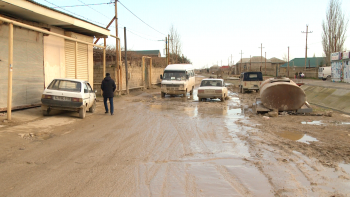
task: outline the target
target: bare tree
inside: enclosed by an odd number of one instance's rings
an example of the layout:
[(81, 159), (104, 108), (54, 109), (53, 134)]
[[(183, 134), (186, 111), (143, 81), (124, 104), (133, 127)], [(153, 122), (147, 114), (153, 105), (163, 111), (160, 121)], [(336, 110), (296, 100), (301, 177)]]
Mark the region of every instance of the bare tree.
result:
[(282, 61), (283, 59), (286, 63), (288, 61), (288, 57), (286, 53), (284, 53), (282, 57)]
[(169, 39), (169, 51), (170, 59), (172, 63), (178, 63), (178, 57), (181, 57), (181, 43), (180, 36), (177, 31), (174, 27), (173, 24), (170, 28)]
[(350, 19), (346, 19), (341, 9), (341, 1), (339, 0), (330, 0), (327, 12), (326, 13), (326, 21), (323, 20), (322, 27), (323, 31), (322, 36), (322, 40), (323, 50), (326, 57), (326, 64), (330, 66), (330, 57), (332, 52), (342, 51), (344, 47), (344, 43), (346, 39), (346, 33), (349, 20)]

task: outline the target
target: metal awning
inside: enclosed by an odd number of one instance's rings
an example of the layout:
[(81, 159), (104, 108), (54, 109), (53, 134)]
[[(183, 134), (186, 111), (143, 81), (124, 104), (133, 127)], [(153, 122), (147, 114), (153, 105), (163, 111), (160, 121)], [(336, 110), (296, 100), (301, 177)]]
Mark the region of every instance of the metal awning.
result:
[(9, 16), (15, 18), (24, 19), (26, 20), (58, 27), (63, 29), (67, 31), (70, 31), (93, 37), (107, 37), (111, 34), (109, 30), (89, 22), (59, 11), (37, 3), (31, 0), (0, 0), (0, 14)]

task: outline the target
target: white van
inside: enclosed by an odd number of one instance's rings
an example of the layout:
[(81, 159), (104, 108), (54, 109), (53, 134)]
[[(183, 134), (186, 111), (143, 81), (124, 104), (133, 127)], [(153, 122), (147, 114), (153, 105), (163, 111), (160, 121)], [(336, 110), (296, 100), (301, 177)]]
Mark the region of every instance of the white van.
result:
[(331, 67), (319, 67), (318, 74), (318, 78), (324, 80), (328, 79), (326, 78), (331, 78)]
[(177, 95), (182, 94), (185, 98), (188, 92), (189, 92), (191, 96), (193, 93), (194, 88), (195, 84), (195, 78), (194, 67), (190, 64), (169, 64), (164, 70), (164, 74), (159, 76), (162, 80), (161, 85), (161, 97), (165, 97), (166, 94), (173, 95)]

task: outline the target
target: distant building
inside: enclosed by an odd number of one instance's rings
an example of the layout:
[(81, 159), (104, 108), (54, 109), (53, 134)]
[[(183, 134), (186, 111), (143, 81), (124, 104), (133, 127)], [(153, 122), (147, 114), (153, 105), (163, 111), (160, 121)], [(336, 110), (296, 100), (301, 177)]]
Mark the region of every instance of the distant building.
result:
[(250, 58), (243, 58), (238, 61), (237, 61), (236, 65), (237, 69), (237, 74), (241, 73), (242, 72), (255, 71), (259, 71), (265, 73), (265, 68), (268, 75), (273, 75), (279, 67), (281, 65), (286, 62), (284, 61), (274, 57), (270, 59), (265, 59), (265, 57), (258, 56), (254, 56)]
[[(321, 67), (326, 66), (326, 62), (324, 57), (311, 57), (306, 59), (306, 68), (310, 68)], [(289, 61), (289, 67), (304, 68), (305, 68), (305, 58), (295, 58)], [(288, 63), (283, 63), (285, 64), (281, 65), (281, 68), (286, 68), (288, 65)]]

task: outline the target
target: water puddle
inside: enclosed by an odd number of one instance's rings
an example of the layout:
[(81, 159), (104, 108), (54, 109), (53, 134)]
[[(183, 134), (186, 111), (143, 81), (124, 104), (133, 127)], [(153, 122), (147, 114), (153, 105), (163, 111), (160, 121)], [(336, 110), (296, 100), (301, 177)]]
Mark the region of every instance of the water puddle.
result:
[(304, 143), (309, 144), (309, 142), (318, 141), (316, 138), (310, 136), (297, 131), (281, 131), (283, 132), (278, 132), (276, 133), (277, 135), (286, 139), (292, 140), (295, 141)]
[(313, 142), (318, 141), (316, 138), (309, 136), (305, 134), (301, 139), (300, 139), (296, 141), (304, 143), (309, 144), (309, 142)]
[(321, 122), (323, 121), (305, 121), (300, 123), (303, 123), (301, 124), (314, 125), (321, 125), (325, 124)]
[(338, 166), (339, 164), (339, 168), (340, 166), (349, 176), (350, 174), (350, 164), (339, 163)]
[(339, 124), (346, 125), (350, 125), (350, 122), (342, 122)]
[(151, 111), (152, 110), (162, 110), (160, 111), (167, 110), (174, 110), (175, 108), (174, 106), (168, 105), (161, 105), (151, 104), (153, 105), (149, 105)]

